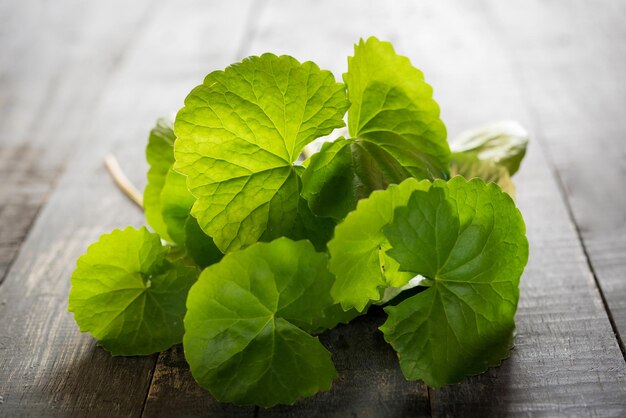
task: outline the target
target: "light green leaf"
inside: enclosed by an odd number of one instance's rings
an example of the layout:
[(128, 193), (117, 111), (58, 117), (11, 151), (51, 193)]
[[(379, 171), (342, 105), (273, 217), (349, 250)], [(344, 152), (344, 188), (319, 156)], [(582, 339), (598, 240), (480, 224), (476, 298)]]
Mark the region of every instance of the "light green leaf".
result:
[(69, 311), (73, 313), (81, 331), (91, 333), (103, 347), (115, 355), (145, 355), (165, 350), (182, 340), (184, 330), (183, 323), (187, 293), (197, 276), (196, 268), (184, 266), (181, 262), (169, 262), (166, 258), (169, 248), (162, 246), (159, 235), (151, 233), (144, 227), (138, 230), (129, 227), (124, 230), (115, 230), (111, 233), (102, 235), (99, 241), (89, 246), (87, 253), (80, 257), (71, 279), (72, 286), (69, 297)]
[(428, 289), (405, 300), (396, 306), (387, 307), (388, 319), (381, 327), (386, 339), (398, 352), (401, 367), (406, 378), (412, 380), (422, 379), (428, 385), (435, 387), (458, 382), (466, 376), (482, 373), (489, 367), (497, 365), (507, 356), (512, 343), (515, 313), (519, 295), (519, 280), (528, 259), (528, 247), (523, 219), (510, 197), (494, 184), (486, 184), (478, 179), (467, 181), (457, 176), (447, 183), (437, 180), (428, 191), (414, 191), (406, 206), (397, 208), (392, 222), (384, 230), (392, 248), (387, 253), (399, 262), (401, 270), (426, 277)]
[(173, 149), (175, 137), (171, 120), (164, 118), (159, 118), (155, 127), (151, 130), (146, 151), (146, 157), (150, 167), (148, 174), (148, 181), (144, 193), (143, 198), (146, 220), (151, 227), (162, 237), (168, 241), (173, 242), (172, 238), (170, 237), (164, 220), (162, 215), (161, 192), (165, 184), (167, 174), (174, 162), (174, 154)]
[(528, 142), (528, 133), (518, 122), (512, 121), (501, 121), (463, 132), (455, 140), (451, 142), (450, 146), (455, 153), (461, 153), (474, 156), (481, 161), (492, 162), (506, 168), (511, 176), (515, 174), (519, 168), (521, 162), (525, 155)]
[(489, 160), (480, 160), (474, 154), (458, 153), (452, 153), (451, 172), (451, 176), (461, 175), (467, 179), (480, 178), (487, 183), (492, 182), (496, 183), (507, 193), (512, 197), (515, 197), (515, 187), (507, 169), (503, 166), (497, 164)]
[(398, 185), (391, 185), (387, 190), (373, 192), (370, 197), (359, 202), (355, 211), (350, 213), (335, 229), (335, 237), (327, 244), (331, 256), (329, 268), (336, 277), (331, 293), (335, 301), (341, 304), (344, 309), (353, 308), (362, 312), (370, 302), (380, 300), (386, 287), (403, 287), (414, 275), (398, 271), (398, 264), (384, 252), (390, 247), (388, 241), (383, 232), (383, 227), (393, 220), (395, 208), (406, 204), (412, 192), (416, 190), (427, 190), (431, 184), (428, 180), (419, 182), (411, 177)]
[(148, 145), (146, 149), (146, 154), (150, 167), (148, 174), (148, 183), (144, 191), (144, 204), (146, 219), (150, 226), (161, 236), (168, 241), (180, 245), (185, 244), (184, 227), (195, 199), (186, 186), (186, 177), (172, 169), (174, 162), (174, 144), (176, 139), (171, 120), (167, 118), (159, 118), (155, 127), (151, 131)]
[(303, 177), (303, 194), (315, 214), (322, 216), (330, 216), (336, 219), (343, 219), (347, 213), (355, 208), (358, 201), (369, 196), (375, 190), (385, 189), (389, 184), (397, 184), (410, 177), (421, 179), (448, 178), (449, 173), (450, 153), (446, 138), (446, 129), (439, 117), (439, 107), (432, 97), (432, 89), (424, 80), (422, 72), (412, 66), (408, 58), (396, 54), (389, 43), (370, 38), (355, 45), (355, 55), (348, 60), (348, 71), (344, 76), (350, 100), (352, 104), (348, 112), (349, 131), (353, 139), (346, 140), (341, 138), (329, 145), (325, 145), (319, 153), (312, 156)]
[(185, 245), (185, 224), (190, 215), (190, 211), (195, 199), (186, 186), (186, 177), (170, 168), (167, 173), (166, 178), (161, 194), (161, 206), (162, 217), (172, 241), (180, 245)]
[(146, 152), (147, 157), (150, 167), (148, 174), (148, 184), (144, 192), (144, 202), (146, 218), (151, 227), (166, 240), (180, 246), (177, 251), (181, 257), (187, 254), (198, 266), (202, 268), (220, 260), (223, 255), (215, 245), (212, 238), (206, 235), (199, 227), (196, 220), (189, 214), (195, 198), (187, 189), (185, 176), (173, 170), (174, 158), (174, 143), (176, 139), (171, 121), (166, 118), (160, 118), (151, 132)]
[(448, 178), (450, 152), (446, 139), (446, 129), (439, 117), (439, 107), (432, 97), (432, 88), (424, 80), (423, 73), (412, 65), (407, 57), (397, 55), (390, 43), (380, 41), (372, 37), (365, 41), (361, 40), (355, 47), (355, 55), (348, 58), (348, 72), (344, 74), (344, 80), (347, 86), (351, 106), (348, 113), (348, 126), (351, 137), (366, 141), (381, 148), (380, 152), (387, 152), (404, 167), (409, 167), (416, 178)]
[(312, 62), (300, 63), (291, 57), (265, 54), (259, 57), (251, 57), (226, 69), (209, 74), (202, 85), (195, 88), (185, 100), (185, 107), (179, 111), (175, 124), (177, 139), (175, 148), (176, 162), (175, 169), (188, 177), (187, 186), (198, 199), (191, 210), (202, 229), (214, 238), (216, 244), (224, 252), (245, 247), (259, 240), (267, 241), (280, 236), (290, 236), (299, 220), (300, 181), (293, 164), (306, 144), (344, 124), (342, 119), (348, 105), (343, 84), (337, 83), (330, 72), (321, 70)]
[(339, 319), (324, 316), (334, 306), (329, 291), (334, 277), (327, 270), (327, 255), (316, 252), (308, 241), (294, 242), (284, 237), (269, 243), (257, 243), (243, 250), (227, 254), (220, 262), (205, 269), (189, 293), (184, 342), (185, 355), (195, 379), (219, 401), (243, 404), (254, 404), (267, 407), (277, 404), (291, 404), (300, 397), (313, 395), (320, 390), (328, 390), (336, 373), (330, 354), (317, 339), (306, 333), (336, 325)]

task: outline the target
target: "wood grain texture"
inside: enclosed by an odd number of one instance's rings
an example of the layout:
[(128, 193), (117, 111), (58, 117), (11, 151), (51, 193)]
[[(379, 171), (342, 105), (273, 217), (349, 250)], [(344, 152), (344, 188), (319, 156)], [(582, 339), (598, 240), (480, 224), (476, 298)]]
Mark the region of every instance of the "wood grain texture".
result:
[[(98, 235), (114, 228), (142, 224), (142, 214), (116, 188), (103, 167), (102, 160), (107, 153), (115, 152), (130, 178), (143, 187), (146, 170), (144, 151), (148, 132), (159, 115), (168, 114), (180, 106), (188, 86), (200, 82), (207, 65), (225, 65), (233, 59), (230, 50), (220, 47), (225, 42), (236, 42), (243, 33), (243, 26), (223, 19), (225, 15), (234, 15), (247, 7), (250, 2), (228, 3), (210, 12), (218, 12), (210, 21), (206, 15), (193, 15), (200, 8), (198, 2), (189, 5), (185, 14), (188, 25), (172, 20), (172, 11), (181, 8), (177, 1), (152, 2), (153, 14), (141, 24), (136, 40), (126, 48), (124, 60), (107, 85), (106, 92), (87, 114), (89, 126), (72, 126), (81, 140), (80, 147), (53, 195), (39, 215), (0, 289), (0, 416), (139, 416), (143, 408), (157, 356), (123, 358), (113, 357), (97, 346), (91, 336), (80, 333), (71, 315), (66, 311), (70, 276), (77, 258)], [(195, 44), (196, 40), (202, 40), (202, 48)]]
[(19, 250), (50, 186), (50, 177), (40, 168), (38, 162), (40, 155), (34, 150), (25, 144), (20, 146), (0, 146), (0, 178), (2, 182), (0, 189), (0, 284)]
[[(490, 20), (499, 24), (503, 44), (509, 49), (519, 73), (520, 84), (527, 92), (527, 98), (539, 131), (545, 139), (544, 144), (555, 170), (596, 276), (622, 342), (626, 336), (626, 194), (622, 192), (626, 173), (626, 142), (622, 139), (626, 130), (626, 38), (626, 2), (611, 0), (603, 0), (595, 3), (593, 7), (583, 1), (568, 2), (568, 8), (532, 1), (512, 12), (497, 2), (490, 2)], [(532, 37), (521, 35), (532, 32)]]
[(106, 90), (108, 80), (114, 75), (148, 10), (149, 2), (141, 0), (120, 17), (119, 10), (126, 3), (118, 0), (104, 3), (64, 0), (53, 3), (31, 0), (20, 2), (7, 2), (0, 18), (0, 180), (0, 284), (4, 278), (36, 216), (63, 170), (77, 143), (84, 139), (85, 128), (89, 125), (99, 98)]
[(178, 345), (159, 355), (149, 392), (142, 415), (146, 417), (179, 416), (185, 416), (189, 417), (210, 415), (216, 417), (254, 417), (256, 408), (222, 403), (218, 403), (210, 396), (208, 392), (198, 385), (193, 378), (184, 357), (182, 345)]

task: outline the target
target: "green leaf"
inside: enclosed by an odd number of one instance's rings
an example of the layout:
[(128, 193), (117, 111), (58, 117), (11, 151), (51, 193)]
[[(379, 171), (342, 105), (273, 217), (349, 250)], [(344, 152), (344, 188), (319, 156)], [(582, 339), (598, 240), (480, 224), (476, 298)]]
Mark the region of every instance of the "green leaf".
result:
[(307, 239), (311, 241), (317, 251), (326, 251), (326, 246), (328, 242), (332, 237), (336, 223), (333, 219), (325, 217), (320, 217), (314, 214), (309, 207), (305, 199), (300, 197), (298, 207), (298, 217), (292, 231), (288, 237), (295, 240)]
[(336, 325), (341, 318), (324, 316), (334, 306), (329, 291), (334, 277), (327, 270), (327, 255), (316, 252), (308, 241), (294, 242), (284, 237), (269, 243), (257, 243), (243, 250), (227, 254), (220, 262), (205, 269), (191, 290), (187, 302), (188, 310), (185, 320), (184, 350), (194, 378), (218, 400), (240, 404), (254, 404), (267, 407), (277, 404), (290, 404), (300, 397), (313, 395), (320, 390), (328, 390), (336, 373), (330, 354), (310, 332)]
[(150, 134), (148, 145), (146, 149), (146, 154), (150, 167), (148, 174), (148, 183), (144, 191), (144, 205), (147, 222), (158, 234), (168, 241), (181, 245), (185, 244), (184, 227), (195, 199), (186, 186), (186, 177), (172, 169), (174, 162), (174, 149), (175, 137), (171, 120), (167, 118), (160, 118)]
[(186, 177), (170, 168), (167, 173), (166, 178), (161, 194), (161, 211), (163, 220), (166, 225), (168, 233), (172, 241), (180, 245), (185, 245), (185, 224), (190, 215), (190, 211), (195, 199), (186, 186)]
[[(312, 212), (306, 200), (301, 196), (298, 202), (298, 212), (296, 221), (293, 228), (288, 237), (295, 240), (307, 239), (312, 242), (317, 251), (325, 252), (328, 241), (332, 238), (336, 224), (336, 221), (331, 218), (318, 216)], [(300, 166), (296, 166), (296, 172), (299, 176), (303, 172), (304, 168)], [(299, 184), (301, 188), (301, 179)]]
[(480, 160), (474, 154), (458, 153), (452, 153), (451, 172), (451, 176), (461, 175), (467, 179), (480, 178), (487, 183), (492, 182), (496, 183), (507, 193), (513, 198), (515, 195), (515, 187), (508, 171), (505, 167), (488, 160)]
[(181, 246), (177, 251), (181, 257), (187, 254), (199, 267), (203, 268), (220, 260), (223, 255), (215, 245), (213, 239), (205, 234), (199, 227), (196, 220), (189, 213), (196, 198), (187, 189), (185, 176), (173, 170), (174, 158), (174, 143), (176, 139), (171, 120), (161, 117), (151, 132), (146, 152), (147, 157), (150, 167), (148, 174), (148, 184), (144, 192), (144, 202), (146, 218), (151, 227), (160, 235), (168, 241)]
[(423, 73), (412, 65), (407, 57), (397, 55), (390, 43), (380, 41), (373, 37), (365, 41), (361, 40), (355, 47), (355, 55), (348, 58), (348, 72), (344, 74), (344, 80), (347, 86), (351, 106), (348, 113), (348, 124), (350, 135), (378, 146), (394, 158), (404, 167), (410, 167), (413, 177), (422, 178), (448, 177), (450, 152), (446, 139), (446, 129), (439, 117), (439, 107), (432, 97), (432, 88), (424, 80)]
[(439, 117), (439, 108), (432, 96), (432, 89), (424, 80), (422, 72), (412, 66), (408, 58), (396, 54), (389, 43), (370, 38), (366, 42), (362, 41), (355, 47), (355, 55), (348, 60), (348, 71), (344, 76), (350, 100), (352, 104), (348, 112), (349, 133), (354, 139), (346, 140), (341, 138), (329, 145), (325, 145), (320, 152), (312, 157), (303, 176), (303, 194), (315, 214), (322, 216), (330, 216), (336, 219), (343, 219), (347, 213), (355, 208), (358, 201), (369, 196), (373, 190), (385, 189), (389, 184), (397, 184), (410, 177), (421, 179), (448, 178), (449, 174), (450, 153), (446, 138), (446, 129)]
[(340, 138), (334, 142), (325, 144), (320, 151), (311, 157), (309, 164), (302, 177), (303, 185), (302, 196), (308, 201), (312, 211), (318, 215), (331, 217), (338, 220), (344, 219), (348, 212), (354, 210), (358, 201), (368, 197), (373, 191), (387, 188), (389, 184), (396, 184), (401, 182), (405, 179), (413, 176), (409, 168), (405, 167), (382, 149), (377, 146), (366, 141)]
[(144, 191), (143, 200), (146, 220), (151, 227), (162, 237), (168, 241), (173, 242), (167, 230), (167, 226), (162, 215), (161, 192), (165, 184), (167, 174), (174, 162), (174, 154), (173, 149), (175, 137), (171, 120), (164, 118), (159, 118), (155, 127), (151, 130), (146, 151), (146, 157), (150, 167), (148, 174), (148, 181)]
[(216, 246), (212, 238), (206, 235), (199, 226), (195, 218), (189, 216), (185, 223), (185, 246), (187, 255), (193, 260), (193, 262), (201, 268), (204, 268), (220, 261), (223, 255)]
[(398, 271), (398, 264), (384, 252), (390, 247), (388, 241), (383, 232), (383, 227), (393, 220), (394, 208), (405, 205), (414, 190), (427, 190), (431, 184), (428, 180), (419, 182), (411, 177), (398, 185), (392, 185), (387, 190), (373, 192), (370, 197), (359, 202), (355, 211), (350, 213), (335, 229), (335, 237), (327, 244), (331, 256), (329, 268), (336, 277), (331, 293), (335, 301), (341, 304), (344, 309), (354, 308), (361, 312), (373, 301), (381, 301), (385, 287), (403, 287), (414, 275)]
[(330, 133), (333, 129), (344, 125), (343, 116), (348, 105), (343, 84), (337, 83), (330, 72), (321, 70), (312, 62), (300, 63), (292, 57), (265, 54), (259, 57), (250, 57), (221, 71), (213, 72), (206, 77), (203, 84), (195, 88), (185, 100), (185, 107), (179, 111), (175, 124), (177, 139), (175, 150), (176, 160), (175, 169), (187, 176), (187, 186), (198, 199), (191, 210), (202, 229), (214, 238), (216, 245), (224, 252), (243, 248), (259, 240), (268, 241), (280, 236), (290, 236), (299, 220), (300, 180), (293, 165), (305, 145), (316, 138)]
[(72, 286), (69, 297), (69, 311), (73, 313), (81, 331), (91, 333), (103, 347), (115, 355), (145, 355), (165, 350), (173, 345), (181, 342), (184, 330), (183, 323), (187, 293), (197, 276), (196, 268), (184, 266), (181, 262), (169, 262), (166, 258), (169, 248), (162, 246), (159, 235), (151, 233), (144, 227), (137, 230), (129, 226), (124, 230), (115, 230), (111, 233), (102, 235), (99, 241), (89, 247), (86, 254), (80, 257), (71, 279)]
[(528, 142), (528, 134), (524, 128), (518, 123), (514, 121), (501, 121), (463, 132), (451, 144), (452, 149), (456, 154), (461, 153), (474, 156), (479, 160), (493, 163), (505, 167), (508, 171), (510, 176), (514, 175), (518, 170), (521, 162), (525, 155)]
[(397, 208), (392, 222), (384, 230), (392, 248), (387, 253), (399, 262), (401, 270), (426, 277), (429, 288), (395, 306), (386, 307), (389, 318), (380, 328), (386, 339), (398, 352), (401, 367), (406, 378), (412, 380), (422, 379), (428, 385), (435, 387), (458, 382), (466, 376), (482, 373), (489, 367), (497, 365), (507, 356), (512, 343), (515, 313), (519, 295), (519, 280), (528, 259), (528, 247), (523, 219), (510, 197), (494, 184), (486, 184), (478, 179), (467, 181), (461, 177), (456, 177), (447, 183), (437, 180), (428, 191), (414, 191), (406, 206)]

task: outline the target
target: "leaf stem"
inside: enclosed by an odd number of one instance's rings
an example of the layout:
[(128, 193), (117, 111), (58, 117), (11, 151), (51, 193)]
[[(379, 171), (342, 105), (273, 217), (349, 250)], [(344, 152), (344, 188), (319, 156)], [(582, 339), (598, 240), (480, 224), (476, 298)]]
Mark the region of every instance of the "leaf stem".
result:
[(135, 186), (129, 180), (121, 168), (115, 156), (109, 153), (104, 160), (104, 164), (115, 183), (124, 193), (131, 200), (143, 210), (143, 199), (141, 194)]
[(308, 143), (302, 150), (300, 157), (302, 160), (303, 161), (304, 161), (311, 157), (315, 152), (309, 145)]

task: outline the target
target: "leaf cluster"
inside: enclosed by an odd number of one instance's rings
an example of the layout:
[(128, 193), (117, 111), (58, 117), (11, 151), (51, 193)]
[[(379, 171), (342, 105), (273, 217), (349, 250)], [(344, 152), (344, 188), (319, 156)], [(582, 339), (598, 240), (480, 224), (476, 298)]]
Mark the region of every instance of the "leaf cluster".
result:
[[(386, 307), (387, 320), (379, 329), (397, 352), (404, 377), (436, 387), (457, 382), (503, 361), (511, 347), (520, 278), (529, 255), (524, 222), (513, 201), (511, 176), (517, 171), (526, 149), (527, 135), (515, 122), (500, 123), (465, 133), (450, 148), (438, 106), (422, 73), (405, 57), (396, 54), (391, 44), (371, 37), (356, 44), (342, 83), (313, 63), (271, 54), (250, 57), (221, 71), (212, 72), (189, 94), (174, 121), (160, 119), (150, 134), (146, 154), (150, 168), (144, 198), (146, 219), (152, 230), (128, 228), (104, 235), (80, 257), (72, 277), (68, 306), (81, 330), (92, 334), (112, 355), (148, 355), (182, 342), (193, 377), (219, 401), (265, 406), (287, 404), (329, 388), (337, 374), (330, 354), (315, 335), (366, 312), (371, 304), (385, 304), (407, 288), (420, 287), (418, 292)], [(302, 162), (302, 151), (316, 141), (347, 125), (347, 131)]]

